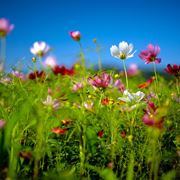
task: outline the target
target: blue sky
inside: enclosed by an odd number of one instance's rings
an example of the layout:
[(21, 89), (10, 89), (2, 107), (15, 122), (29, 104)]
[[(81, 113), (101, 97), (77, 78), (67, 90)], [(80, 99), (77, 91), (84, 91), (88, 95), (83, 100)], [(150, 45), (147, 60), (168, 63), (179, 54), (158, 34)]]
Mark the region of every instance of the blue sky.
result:
[[(27, 68), (27, 64), (31, 64), (31, 58), (32, 56), (29, 50), (32, 45), (35, 41), (45, 41), (53, 48), (53, 52), (51, 54), (57, 57), (59, 64), (64, 64), (69, 66), (74, 63), (77, 58), (79, 50), (79, 45), (69, 37), (68, 32), (72, 30), (79, 30), (82, 35), (82, 43), (85, 50), (85, 57), (94, 65), (97, 61), (97, 56), (95, 52), (95, 47), (92, 41), (93, 38), (97, 38), (102, 47), (101, 55), (103, 64), (110, 65), (115, 67), (122, 68), (122, 63), (118, 60), (111, 57), (109, 49), (112, 45), (124, 40), (130, 43), (133, 43), (137, 51), (133, 59), (126, 60), (127, 64), (136, 63), (141, 67), (145, 67), (143, 61), (137, 56), (141, 50), (145, 49), (148, 43), (158, 44), (161, 48), (160, 56), (162, 59), (162, 63), (158, 67), (163, 68), (169, 63), (179, 63), (180, 55), (180, 1), (178, 0), (0, 0), (0, 17), (5, 17), (16, 26), (14, 30), (7, 38), (7, 60), (8, 66), (15, 65), (19, 62), (24, 64), (24, 68)], [(149, 69), (152, 65), (146, 65)]]

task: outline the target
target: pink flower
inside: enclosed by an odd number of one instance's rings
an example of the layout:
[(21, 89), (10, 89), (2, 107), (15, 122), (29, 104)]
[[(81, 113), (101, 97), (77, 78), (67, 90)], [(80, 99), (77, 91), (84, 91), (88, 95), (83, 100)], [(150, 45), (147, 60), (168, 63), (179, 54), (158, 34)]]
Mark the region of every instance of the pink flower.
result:
[(160, 51), (160, 47), (158, 45), (154, 46), (151, 44), (150, 43), (147, 47), (147, 50), (142, 51), (139, 55), (140, 58), (145, 61), (145, 64), (148, 64), (154, 62), (157, 64), (159, 64), (161, 62), (161, 58), (157, 58), (157, 54), (158, 55)]
[(128, 76), (134, 76), (138, 74), (139, 72), (137, 64), (131, 64), (128, 69), (127, 72)]
[(74, 83), (72, 90), (75, 92), (83, 88), (83, 84), (79, 82), (75, 84)]
[(26, 77), (25, 76), (22, 72), (16, 71), (12, 71), (12, 75), (22, 80), (25, 80)]
[(72, 38), (76, 41), (80, 41), (81, 35), (79, 31), (72, 31), (69, 33)]
[(57, 62), (56, 58), (52, 56), (48, 56), (45, 60), (43, 64), (48, 67), (54, 68), (57, 64)]
[(145, 111), (145, 113), (142, 119), (144, 124), (148, 126), (156, 127), (157, 128), (162, 129), (164, 120), (164, 117), (161, 115), (159, 113), (158, 107), (155, 106), (153, 102), (149, 102), (147, 105), (147, 107)]
[(41, 57), (42, 57), (47, 54), (50, 50), (50, 49), (49, 45), (45, 44), (47, 43), (43, 41), (39, 42), (35, 42), (33, 45), (33, 46), (30, 50), (30, 52), (36, 56)]
[(94, 76), (93, 78), (89, 77), (88, 79), (89, 83), (95, 87), (107, 88), (111, 83), (112, 81), (112, 77), (108, 74), (104, 72), (102, 74), (98, 76), (99, 75)]
[(0, 37), (4, 37), (10, 32), (14, 29), (14, 25), (9, 23), (9, 21), (7, 19), (3, 18), (1, 18), (0, 21)]
[(1, 129), (5, 126), (6, 122), (2, 119), (0, 119), (0, 129)]
[(124, 92), (125, 88), (125, 87), (121, 80), (119, 79), (115, 81), (114, 85), (117, 89), (118, 88), (119, 91)]

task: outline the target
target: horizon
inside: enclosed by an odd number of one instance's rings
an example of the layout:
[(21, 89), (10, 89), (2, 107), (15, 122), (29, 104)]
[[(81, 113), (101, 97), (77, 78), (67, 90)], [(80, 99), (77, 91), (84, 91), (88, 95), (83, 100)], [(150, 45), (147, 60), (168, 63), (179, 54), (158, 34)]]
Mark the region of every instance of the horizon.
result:
[(53, 48), (51, 55), (55, 56), (58, 60), (58, 64), (62, 65), (71, 66), (77, 59), (79, 52), (79, 45), (71, 39), (68, 33), (73, 30), (79, 30), (82, 36), (81, 40), (87, 60), (89, 60), (91, 65), (97, 64), (98, 58), (97, 54), (95, 52), (95, 46), (92, 42), (93, 38), (97, 38), (97, 42), (102, 45), (102, 49), (101, 53), (102, 63), (106, 66), (110, 65), (118, 69), (122, 69), (122, 63), (110, 55), (110, 47), (113, 45), (117, 45), (122, 41), (126, 41), (134, 44), (134, 50), (138, 50), (133, 58), (126, 60), (127, 66), (132, 63), (136, 63), (140, 68), (151, 69), (151, 65), (145, 65), (143, 61), (138, 56), (140, 51), (144, 50), (149, 43), (160, 46), (161, 50), (159, 56), (163, 60), (157, 67), (159, 70), (165, 68), (167, 64), (179, 64), (180, 38), (179, 34), (180, 30), (180, 2), (177, 0), (160, 0), (156, 1), (142, 0), (134, 0), (122, 1), (115, 0), (111, 1), (79, 0), (75, 1), (69, 0), (59, 2), (58, 0), (41, 0), (37, 1), (33, 0), (24, 2), (23, 0), (7, 0), (1, 2), (0, 18), (3, 17), (8, 19), (10, 23), (15, 25), (14, 30), (7, 36), (7, 48), (6, 52), (7, 56), (7, 66), (8, 70), (12, 66), (17, 66), (19, 61), (26, 70), (28, 65), (32, 65), (31, 59), (33, 56), (29, 50), (35, 41), (44, 41)]

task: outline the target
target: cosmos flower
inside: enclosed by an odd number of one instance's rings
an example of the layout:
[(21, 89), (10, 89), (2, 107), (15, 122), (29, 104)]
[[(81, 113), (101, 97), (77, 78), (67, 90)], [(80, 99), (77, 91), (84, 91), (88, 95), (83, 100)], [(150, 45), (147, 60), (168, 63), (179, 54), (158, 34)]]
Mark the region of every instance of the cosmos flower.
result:
[(44, 79), (46, 75), (44, 71), (34, 71), (36, 72), (31, 72), (29, 75), (29, 79), (33, 80), (37, 78)]
[(3, 37), (4, 37), (14, 29), (14, 25), (9, 23), (9, 21), (8, 20), (4, 18), (0, 18), (0, 38)]
[(156, 127), (157, 128), (161, 129), (164, 121), (164, 117), (161, 116), (157, 113), (159, 113), (158, 109), (154, 104), (153, 102), (149, 102), (147, 105), (147, 109), (146, 107), (145, 113), (142, 119), (144, 124), (148, 126)]
[(53, 128), (51, 132), (52, 132), (58, 135), (62, 135), (66, 133), (68, 130), (67, 128), (63, 128), (65, 129), (58, 127), (54, 128)]
[(40, 57), (42, 57), (47, 54), (50, 50), (49, 44), (48, 46), (46, 43), (47, 42), (41, 41), (40, 42), (36, 42), (34, 43), (32, 48), (30, 48), (30, 52), (34, 55)]
[(80, 41), (81, 37), (81, 35), (79, 31), (72, 31), (69, 33), (73, 40), (74, 39), (76, 41)]
[(104, 136), (104, 132), (105, 131), (102, 130), (98, 131), (97, 135), (100, 139), (101, 138)]
[(130, 77), (137, 75), (139, 72), (137, 64), (130, 64), (130, 65), (127, 71), (128, 76), (132, 76)]
[(177, 64), (172, 65), (168, 64), (167, 66), (168, 67), (164, 69), (165, 71), (177, 77), (180, 77), (180, 65), (175, 65)]
[(25, 80), (26, 77), (25, 76), (22, 72), (16, 71), (12, 71), (12, 75), (22, 80)]
[(74, 75), (75, 72), (73, 67), (69, 69), (64, 66), (61, 66), (58, 65), (54, 66), (52, 70), (55, 75), (61, 74), (62, 75), (70, 75), (70, 76)]
[(149, 86), (155, 79), (155, 77), (151, 77), (151, 78), (147, 80), (147, 81), (143, 83), (138, 85), (138, 88), (143, 89), (147, 87), (149, 87)]
[(129, 93), (128, 90), (125, 90), (123, 96), (124, 97), (119, 97), (118, 99), (124, 102), (128, 102), (126, 103), (131, 102), (138, 103), (139, 102), (144, 98), (145, 94), (143, 92), (139, 91), (135, 93)]
[(139, 55), (140, 58), (145, 61), (145, 64), (148, 64), (153, 62), (157, 64), (159, 64), (161, 62), (161, 58), (157, 58), (157, 56), (160, 52), (160, 47), (158, 45), (154, 46), (151, 44), (150, 43), (147, 47), (147, 50), (142, 51)]
[(124, 92), (125, 88), (125, 87), (121, 80), (119, 79), (115, 81), (114, 86), (115, 87), (119, 90), (119, 91)]
[(77, 82), (79, 83), (74, 84), (72, 88), (73, 91), (75, 92), (83, 88), (83, 84), (81, 82)]
[(110, 49), (111, 55), (116, 58), (123, 60), (130, 58), (134, 56), (135, 50), (132, 54), (133, 46), (133, 44), (128, 44), (127, 42), (123, 41), (119, 43), (119, 47), (115, 46), (117, 45), (112, 45), (112, 47)]
[(46, 67), (49, 67), (53, 68), (57, 65), (57, 61), (55, 57), (51, 56), (48, 56), (43, 63)]
[(87, 110), (92, 111), (92, 110), (94, 103), (91, 101), (87, 101), (83, 103), (84, 106)]
[(47, 100), (45, 100), (42, 102), (44, 105), (53, 107), (54, 109), (58, 109), (60, 105), (59, 101), (56, 99), (53, 100), (52, 96), (48, 95), (46, 99)]
[(88, 82), (94, 87), (98, 87), (99, 89), (99, 87), (103, 88), (107, 88), (111, 83), (112, 81), (112, 77), (108, 74), (104, 72), (100, 75), (97, 75), (92, 78), (93, 77), (89, 77), (88, 80)]
[(2, 119), (0, 119), (0, 129), (1, 129), (5, 126), (6, 122)]

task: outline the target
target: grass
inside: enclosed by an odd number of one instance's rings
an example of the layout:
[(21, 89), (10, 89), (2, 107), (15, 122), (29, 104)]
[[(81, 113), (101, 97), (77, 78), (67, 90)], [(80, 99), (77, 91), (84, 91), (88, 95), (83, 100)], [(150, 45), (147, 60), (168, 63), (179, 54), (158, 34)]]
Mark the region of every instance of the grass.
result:
[[(168, 79), (158, 73), (158, 87), (155, 91), (155, 82), (152, 82), (148, 87), (141, 90), (145, 93), (144, 99), (132, 110), (128, 110), (135, 104), (134, 102), (128, 103), (123, 102), (117, 99), (123, 96), (123, 92), (118, 90), (113, 84), (115, 80), (120, 79), (125, 83), (125, 78), (123, 74), (115, 75), (119, 72), (110, 69), (105, 71), (112, 77), (113, 83), (109, 84), (107, 88), (94, 88), (88, 81), (88, 77), (92, 77), (96, 74), (101, 74), (102, 72), (89, 69), (81, 72), (81, 67), (76, 67), (74, 75), (70, 76), (60, 74), (56, 76), (52, 72), (48, 72), (46, 78), (37, 78), (33, 80), (28, 79), (22, 80), (10, 74), (6, 75), (0, 78), (10, 77), (11, 81), (8, 83), (1, 81), (0, 86), (0, 119), (3, 119), (6, 123), (4, 127), (0, 128), (0, 179), (68, 179), (103, 179), (108, 180), (121, 179), (125, 179), (129, 180), (134, 179), (160, 179), (164, 180), (179, 179), (180, 175), (179, 155), (180, 149), (179, 116), (180, 105), (177, 101), (177, 92), (174, 78)], [(157, 118), (163, 117), (163, 123), (161, 128), (144, 124), (142, 120), (148, 101), (154, 102), (158, 109)], [(147, 81), (145, 73), (140, 73), (133, 77), (128, 77), (130, 93), (139, 91), (138, 85)], [(72, 90), (73, 85), (78, 82), (82, 82), (83, 88), (76, 91)], [(155, 97), (148, 98), (149, 93), (158, 91), (159, 100)], [(49, 93), (53, 102), (48, 105), (44, 103)], [(59, 102), (59, 108), (53, 107), (54, 100)], [(101, 100), (108, 98), (107, 103), (103, 105)], [(55, 132), (56, 126), (60, 128)]]

